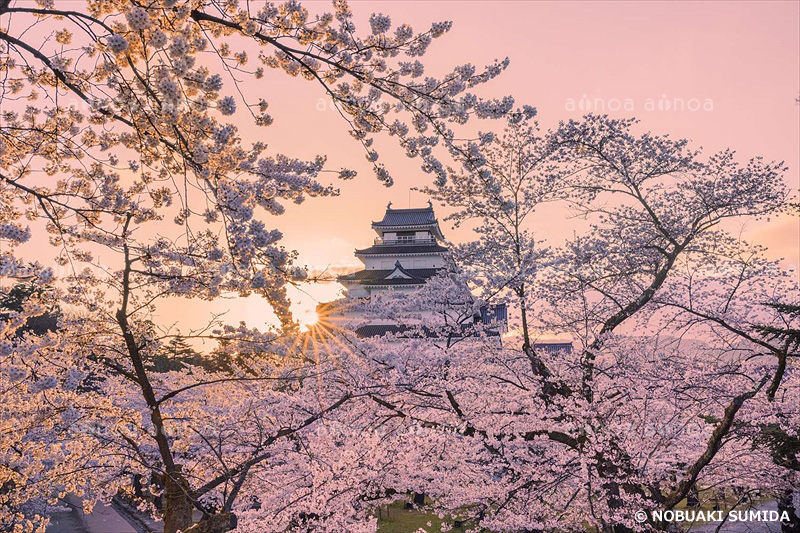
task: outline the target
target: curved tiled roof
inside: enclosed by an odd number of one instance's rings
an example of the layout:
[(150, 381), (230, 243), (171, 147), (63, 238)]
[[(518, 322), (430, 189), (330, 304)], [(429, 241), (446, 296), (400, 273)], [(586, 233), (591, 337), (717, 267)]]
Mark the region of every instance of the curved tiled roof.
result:
[(561, 354), (569, 354), (573, 353), (573, 346), (572, 342), (540, 342), (533, 345), (534, 350), (541, 350), (547, 353), (556, 355)]
[[(371, 324), (359, 327), (355, 330), (357, 337), (364, 338), (381, 337), (388, 334), (392, 334), (397, 335), (402, 338), (438, 338), (447, 337), (444, 331), (438, 331), (434, 328), (423, 326)], [(453, 328), (447, 333), (455, 338), (479, 336), (477, 332), (471, 329), (471, 324), (461, 324), (457, 329)], [(486, 330), (482, 333), (488, 337), (499, 337), (500, 333), (495, 330)]]
[(382, 220), (377, 222), (373, 222), (373, 226), (385, 226), (389, 227), (400, 226), (410, 226), (438, 224), (432, 207), (430, 206), (425, 208), (399, 209), (395, 209), (387, 208)]
[(354, 251), (356, 255), (378, 255), (382, 254), (387, 255), (405, 254), (436, 253), (445, 252), (449, 249), (436, 244), (430, 245), (374, 245), (368, 248)]
[(423, 282), (437, 274), (441, 269), (436, 268), (408, 269), (403, 268), (402, 271), (412, 277), (410, 278), (402, 278), (384, 279), (396, 269), (366, 270), (358, 271), (347, 275), (339, 276), (338, 281), (356, 281), (366, 285), (385, 285), (408, 284), (418, 284)]
[(408, 285), (423, 285), (426, 280), (417, 278), (394, 278), (390, 279), (384, 279), (372, 281), (365, 281), (359, 282), (363, 285), (374, 286), (385, 286)]

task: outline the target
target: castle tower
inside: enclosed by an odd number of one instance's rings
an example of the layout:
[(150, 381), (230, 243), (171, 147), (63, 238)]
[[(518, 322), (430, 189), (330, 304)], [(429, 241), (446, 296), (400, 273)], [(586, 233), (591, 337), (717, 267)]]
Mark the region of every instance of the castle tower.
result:
[[(414, 329), (415, 324), (409, 323), (400, 324), (375, 317), (365, 317), (351, 311), (346, 302), (369, 298), (380, 290), (409, 291), (419, 290), (431, 278), (444, 271), (450, 272), (454, 267), (447, 248), (441, 244), (444, 238), (432, 205), (430, 201), (424, 208), (394, 209), (388, 204), (382, 219), (370, 225), (377, 235), (372, 246), (355, 250), (355, 254), (364, 265), (364, 269), (337, 278), (338, 282), (345, 286), (347, 292), (345, 300), (318, 305), (318, 315), (329, 317), (336, 316), (362, 323), (354, 331), (361, 337), (379, 337), (389, 334), (429, 337), (433, 342), (447, 341), (430, 328)], [(506, 305), (482, 306), (478, 315), (461, 317), (462, 323), (455, 325), (456, 331), (453, 335), (462, 336), (470, 324), (481, 322), (497, 326), (486, 334), (499, 338), (500, 331), (505, 329), (507, 318)]]
[(338, 278), (338, 281), (346, 287), (348, 298), (363, 298), (371, 296), (373, 292), (391, 287), (397, 290), (414, 290), (419, 288), (430, 278), (448, 266), (448, 249), (440, 244), (444, 239), (430, 201), (427, 207), (407, 209), (393, 209), (390, 203), (387, 207), (382, 220), (372, 223), (372, 229), (378, 234), (371, 247), (355, 250), (355, 255), (364, 265), (364, 269)]

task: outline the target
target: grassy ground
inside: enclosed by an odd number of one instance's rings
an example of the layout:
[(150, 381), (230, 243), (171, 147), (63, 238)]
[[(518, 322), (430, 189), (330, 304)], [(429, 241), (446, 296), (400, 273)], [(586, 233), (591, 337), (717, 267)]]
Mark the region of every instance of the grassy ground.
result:
[[(441, 531), (441, 527), (442, 520), (434, 514), (413, 510), (408, 510), (404, 508), (405, 502), (400, 501), (383, 508), (381, 515), (378, 522), (378, 529), (379, 533), (411, 533), (415, 532), (421, 528), (430, 533)], [(450, 530), (456, 532), (463, 531), (463, 528), (457, 528)]]
[[(398, 501), (382, 509), (378, 522), (378, 533), (414, 533), (421, 528), (430, 533), (440, 532), (442, 520), (437, 515), (416, 510), (405, 509), (405, 501)], [(694, 509), (709, 511), (713, 509), (715, 503), (719, 504), (722, 510), (726, 511), (736, 505), (736, 509), (742, 510), (757, 506), (774, 498), (766, 495), (752, 494), (747, 502), (739, 502), (739, 497), (730, 493), (726, 493), (723, 498), (717, 501), (706, 492), (701, 491), (700, 498), (700, 505)], [(685, 500), (676, 505), (676, 509), (688, 509)], [(461, 532), (465, 529), (458, 527), (450, 530), (456, 532)], [(694, 525), (700, 525), (705, 523), (697, 520)], [(684, 522), (683, 527), (692, 525)]]
[[(699, 507), (692, 508), (697, 511), (710, 511), (714, 510), (714, 503), (718, 504), (723, 513), (728, 511), (735, 507), (739, 511), (755, 508), (764, 503), (774, 499), (772, 496), (755, 493), (751, 493), (747, 499), (740, 501), (740, 496), (733, 494), (729, 491), (725, 493), (723, 499), (717, 499), (701, 490)], [(687, 502), (684, 500), (675, 507), (676, 510), (693, 510), (687, 506)], [(699, 520), (693, 523), (695, 525), (703, 525), (708, 522)], [(692, 523), (686, 522), (682, 524), (685, 528), (693, 524)]]

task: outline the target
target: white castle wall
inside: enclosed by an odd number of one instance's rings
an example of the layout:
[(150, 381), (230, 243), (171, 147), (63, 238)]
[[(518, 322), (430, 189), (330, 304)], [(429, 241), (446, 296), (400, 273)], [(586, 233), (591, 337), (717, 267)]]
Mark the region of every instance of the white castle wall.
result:
[(424, 268), (440, 268), (445, 266), (443, 258), (438, 255), (430, 254), (432, 255), (406, 256), (402, 257), (396, 256), (383, 256), (379, 257), (369, 256), (365, 256), (361, 257), (367, 270), (390, 270), (394, 268), (396, 262), (399, 260), (402, 266), (407, 269)]

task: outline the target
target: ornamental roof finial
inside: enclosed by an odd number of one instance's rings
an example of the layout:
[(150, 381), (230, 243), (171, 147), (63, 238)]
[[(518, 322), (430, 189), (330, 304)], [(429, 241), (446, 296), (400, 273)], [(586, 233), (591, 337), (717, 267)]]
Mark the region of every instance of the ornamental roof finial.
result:
[(428, 206), (431, 208), (433, 208), (432, 202), (429, 198), (428, 202)]
[(391, 209), (392, 202), (390, 201), (387, 205), (386, 209), (388, 210)]

